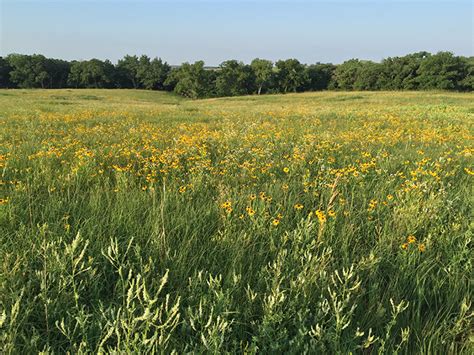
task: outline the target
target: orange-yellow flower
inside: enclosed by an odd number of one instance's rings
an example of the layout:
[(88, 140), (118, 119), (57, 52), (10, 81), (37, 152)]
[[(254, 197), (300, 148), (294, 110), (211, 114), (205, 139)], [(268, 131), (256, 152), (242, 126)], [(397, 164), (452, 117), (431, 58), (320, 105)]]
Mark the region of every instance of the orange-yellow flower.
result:
[(247, 214), (250, 216), (256, 215), (255, 214), (255, 210), (252, 208), (248, 206), (249, 207), (246, 207)]
[(225, 202), (221, 204), (221, 208), (226, 209), (230, 208), (231, 206), (231, 201), (225, 201)]

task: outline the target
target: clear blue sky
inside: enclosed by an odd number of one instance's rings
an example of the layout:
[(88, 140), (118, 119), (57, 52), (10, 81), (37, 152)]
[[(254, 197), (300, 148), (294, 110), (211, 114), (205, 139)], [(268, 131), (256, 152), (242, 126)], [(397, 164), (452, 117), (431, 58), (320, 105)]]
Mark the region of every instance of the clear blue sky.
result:
[(460, 55), (474, 56), (473, 0), (425, 0), (319, 1), (223, 0), (219, 1), (111, 0), (0, 0), (0, 55), (11, 53), (39, 53), (52, 57), (67, 59), (109, 58), (114, 62), (125, 54), (143, 54), (160, 57), (172, 64), (203, 59), (209, 65), (215, 65), (227, 59), (238, 59), (247, 62), (256, 57), (272, 59), (296, 58), (305, 63), (322, 62), (338, 63), (354, 57), (375, 60), (422, 50), (433, 52), (448, 50)]

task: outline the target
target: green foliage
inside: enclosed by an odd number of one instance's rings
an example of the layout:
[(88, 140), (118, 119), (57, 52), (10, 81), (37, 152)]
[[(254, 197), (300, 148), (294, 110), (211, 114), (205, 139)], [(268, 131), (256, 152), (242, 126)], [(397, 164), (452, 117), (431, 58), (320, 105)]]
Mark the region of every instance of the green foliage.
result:
[(39, 87), (46, 88), (50, 79), (50, 75), (47, 70), (46, 63), (47, 59), (42, 55), (30, 55), (32, 56), (16, 54), (12, 54), (7, 57), (7, 60), (12, 69), (10, 76), (11, 81), (19, 87), (24, 88)]
[(420, 64), (430, 56), (430, 54), (426, 52), (417, 52), (419, 53), (410, 54), (403, 57), (397, 57), (384, 59), (382, 62), (382, 72), (378, 84), (381, 88), (391, 90), (418, 90), (418, 71)]
[(465, 59), (466, 63), (466, 75), (464, 79), (462, 80), (461, 84), (464, 90), (469, 91), (474, 91), (474, 57), (470, 57)]
[(304, 91), (318, 91), (328, 89), (330, 85), (333, 75), (336, 66), (331, 64), (325, 64), (317, 63), (319, 64), (309, 65), (305, 67), (305, 80)]
[(255, 76), (251, 66), (242, 63), (235, 60), (230, 60), (224, 62), (221, 64), (217, 73), (217, 78), (215, 83), (217, 96), (237, 96), (250, 94), (254, 91), (255, 83)]
[(278, 85), (280, 91), (284, 93), (291, 92), (295, 92), (299, 89), (304, 85), (304, 66), (296, 59), (288, 59), (286, 60), (280, 60), (275, 63), (276, 76)]
[(10, 79), (10, 72), (12, 71), (12, 67), (10, 66), (9, 62), (6, 58), (0, 57), (0, 88), (8, 88), (13, 86), (13, 84)]
[(347, 90), (351, 90), (354, 88), (354, 84), (358, 78), (360, 69), (362, 65), (358, 59), (353, 59), (346, 61), (338, 66), (337, 67), (334, 72), (334, 79), (333, 87), (338, 89)]
[(198, 61), (193, 64), (186, 63), (182, 64), (179, 68), (172, 71), (164, 84), (175, 88), (174, 92), (182, 96), (195, 99), (198, 98), (213, 96), (214, 92), (215, 73), (204, 68), (204, 61)]
[(381, 74), (383, 71), (383, 65), (369, 61), (361, 61), (357, 59), (352, 59), (337, 66), (334, 72), (332, 87), (344, 90), (377, 90), (381, 88), (380, 79)]
[(149, 58), (143, 55), (139, 62), (138, 56), (134, 56), (126, 55), (125, 57), (119, 60), (116, 67), (119, 74), (123, 76), (128, 83), (125, 84), (125, 87), (130, 87), (137, 89), (140, 85), (140, 78), (139, 71), (146, 71), (143, 69), (141, 69), (141, 62), (145, 60), (145, 64), (149, 64)]
[(162, 61), (161, 58), (155, 58), (150, 61), (145, 55), (140, 58), (140, 64), (139, 77), (141, 83), (145, 89), (154, 90), (162, 90), (167, 89), (165, 82), (171, 70), (171, 68), (167, 63)]
[(419, 88), (424, 90), (431, 89), (452, 90), (454, 89), (459, 90), (462, 86), (461, 82), (466, 76), (466, 65), (465, 61), (449, 52), (441, 52), (430, 56), (423, 61), (421, 63), (417, 71), (418, 76), (417, 80), (419, 84)]
[(472, 59), (456, 56), (449, 52), (440, 52), (433, 55), (427, 52), (419, 52), (400, 57), (389, 57), (378, 63), (356, 59), (352, 59), (338, 65), (329, 64), (303, 64), (295, 59), (279, 60), (274, 64), (268, 60), (256, 58), (248, 65), (236, 60), (225, 61), (218, 67), (206, 67), (201, 60), (193, 64), (186, 63), (173, 68), (160, 58), (152, 59), (146, 55), (138, 56), (125, 55), (115, 66), (108, 60), (102, 61), (97, 59), (70, 62), (47, 58), (41, 55), (26, 55), (12, 54), (0, 60), (0, 87), (40, 88), (128, 88), (173, 91), (184, 97), (201, 98), (220, 96), (234, 96), (267, 93), (280, 93), (325, 90), (329, 89), (366, 91), (383, 90), (442, 90), (473, 91), (473, 68)]
[(77, 62), (73, 62), (71, 66), (71, 71), (67, 82), (73, 87), (92, 88), (106, 88), (114, 86), (115, 68), (109, 60), (103, 61), (97, 59), (90, 59), (92, 60)]
[(136, 56), (132, 56), (126, 55), (125, 57), (118, 61), (116, 68), (119, 76), (123, 77), (123, 87), (128, 87), (136, 89), (141, 88), (152, 90), (163, 90), (165, 87), (164, 83), (171, 69), (167, 63), (158, 58), (151, 60), (148, 56), (143, 55), (139, 58)]
[(262, 91), (267, 89), (271, 86), (272, 82), (273, 74), (273, 63), (268, 60), (256, 58), (251, 63), (251, 67), (255, 76), (255, 83), (257, 87), (257, 94), (260, 95)]

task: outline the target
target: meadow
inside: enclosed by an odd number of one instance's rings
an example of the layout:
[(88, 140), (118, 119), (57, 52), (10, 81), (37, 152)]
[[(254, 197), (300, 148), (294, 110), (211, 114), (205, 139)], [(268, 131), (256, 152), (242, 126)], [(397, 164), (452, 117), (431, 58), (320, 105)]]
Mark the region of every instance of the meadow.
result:
[(282, 353), (474, 353), (473, 261), (474, 93), (421, 92), (331, 92), (189, 100), (167, 93), (132, 90), (60, 90), (0, 90), (0, 347), (4, 353), (110, 353)]

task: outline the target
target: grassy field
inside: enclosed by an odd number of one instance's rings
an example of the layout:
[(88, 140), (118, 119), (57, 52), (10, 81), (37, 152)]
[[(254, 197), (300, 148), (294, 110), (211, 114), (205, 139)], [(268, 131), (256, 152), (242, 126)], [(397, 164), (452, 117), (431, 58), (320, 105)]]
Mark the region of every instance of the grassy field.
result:
[(121, 90), (0, 90), (0, 347), (4, 353), (65, 352), (147, 352), (346, 353), (470, 353), (474, 352), (473, 262), (473, 163), (474, 94), (444, 93), (343, 93), (331, 92), (189, 101), (165, 93)]

